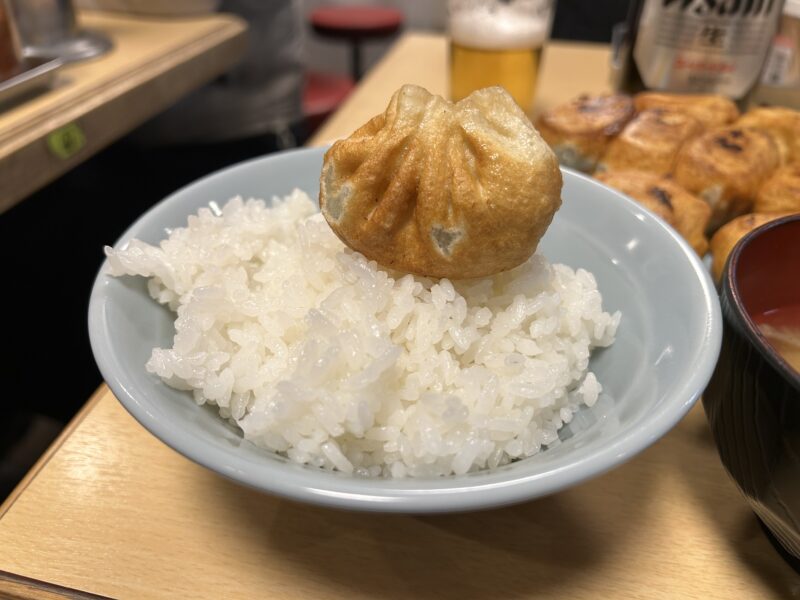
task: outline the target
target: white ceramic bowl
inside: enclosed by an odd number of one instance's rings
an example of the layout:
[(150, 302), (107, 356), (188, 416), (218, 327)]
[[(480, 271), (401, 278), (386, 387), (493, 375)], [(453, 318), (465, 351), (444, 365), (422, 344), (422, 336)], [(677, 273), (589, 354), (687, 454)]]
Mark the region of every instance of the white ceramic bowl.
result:
[[(614, 346), (593, 353), (591, 367), (604, 387), (604, 394), (594, 409), (583, 409), (561, 433), (561, 443), (534, 456), (494, 470), (436, 479), (365, 479), (298, 465), (249, 443), (211, 408), (197, 406), (189, 394), (169, 388), (143, 368), (154, 346), (171, 346), (174, 315), (149, 297), (143, 278), (113, 278), (99, 273), (92, 292), (89, 315), (91, 345), (102, 374), (121, 403), (148, 431), (185, 456), (227, 477), (261, 490), (302, 501), (344, 508), (393, 512), (445, 512), (489, 507), (523, 501), (558, 491), (618, 466), (657, 440), (678, 422), (699, 397), (712, 373), (720, 349), (721, 319), (717, 295), (706, 270), (689, 246), (667, 225), (633, 201), (587, 177), (565, 169), (562, 205), (539, 248), (550, 260), (593, 271), (603, 296), (605, 311), (621, 310), (623, 317)], [(134, 237), (155, 244), (166, 236), (165, 229), (185, 225), (187, 216), (211, 201), (221, 203), (236, 195), (268, 199), (286, 194), (297, 186), (316, 198), (323, 149), (308, 149), (272, 155), (233, 166), (182, 189), (148, 211), (117, 241), (117, 246)]]

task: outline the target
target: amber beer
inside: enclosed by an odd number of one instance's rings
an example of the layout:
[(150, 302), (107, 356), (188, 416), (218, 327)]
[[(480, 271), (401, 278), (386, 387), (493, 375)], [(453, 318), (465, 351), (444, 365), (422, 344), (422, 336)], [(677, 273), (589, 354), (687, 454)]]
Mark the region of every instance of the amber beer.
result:
[(487, 2), (450, 1), (450, 92), (452, 100), (460, 100), (476, 89), (496, 85), (504, 86), (524, 110), (531, 111), (542, 49), (549, 29), (552, 1)]

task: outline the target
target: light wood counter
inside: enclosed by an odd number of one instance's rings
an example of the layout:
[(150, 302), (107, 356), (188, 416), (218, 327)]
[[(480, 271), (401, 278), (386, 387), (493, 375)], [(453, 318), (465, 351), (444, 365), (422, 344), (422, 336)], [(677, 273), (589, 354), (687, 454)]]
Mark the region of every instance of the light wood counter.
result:
[[(448, 96), (448, 63), (447, 42), (442, 36), (433, 34), (404, 35), (389, 52), (378, 67), (369, 72), (337, 113), (324, 124), (311, 141), (311, 145), (321, 145), (350, 134), (356, 126), (364, 123), (378, 112), (384, 110), (393, 91), (404, 83), (413, 83), (424, 87), (433, 93)], [(609, 61), (611, 53), (606, 45), (552, 42), (545, 51), (534, 106), (534, 115), (564, 100), (586, 92), (610, 91)]]
[[(503, 509), (455, 515), (421, 516), (358, 514), (300, 505), (243, 488), (181, 457), (142, 429), (103, 386), (0, 510), (0, 572), (0, 594), (48, 598), (77, 591), (117, 598), (246, 598), (302, 599), (419, 598), (616, 598), (784, 598), (800, 596), (800, 577), (784, 564), (761, 533), (758, 524), (719, 463), (702, 410), (697, 406), (672, 432), (626, 465), (584, 484), (546, 498)], [(391, 92), (405, 81), (421, 82), (434, 91), (444, 91), (446, 45), (441, 37), (406, 35), (316, 138), (318, 142), (344, 135), (383, 107)], [(546, 101), (605, 87), (605, 49), (554, 45), (549, 49), (541, 85)]]
[[(185, 95), (222, 73), (244, 54), (246, 25), (236, 17), (219, 14), (183, 19), (150, 19), (127, 17), (120, 14), (79, 12), (80, 25), (106, 33), (115, 45), (109, 53), (96, 59), (68, 65), (60, 70), (52, 89), (0, 111), (0, 213), (171, 105)], [(48, 145), (48, 136), (66, 127), (76, 126), (85, 139), (83, 145), (67, 158), (58, 157)]]

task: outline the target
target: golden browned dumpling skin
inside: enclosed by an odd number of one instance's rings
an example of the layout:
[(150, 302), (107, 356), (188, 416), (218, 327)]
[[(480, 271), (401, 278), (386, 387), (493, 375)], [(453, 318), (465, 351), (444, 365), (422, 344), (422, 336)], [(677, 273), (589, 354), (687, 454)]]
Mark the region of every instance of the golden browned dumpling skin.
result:
[(632, 170), (622, 170), (595, 174), (597, 179), (629, 196), (662, 218), (676, 229), (699, 255), (704, 255), (708, 249), (708, 240), (704, 232), (711, 214), (711, 209), (706, 203), (688, 192), (669, 178), (642, 171)]
[(712, 210), (709, 228), (712, 232), (732, 218), (750, 211), (760, 186), (779, 164), (779, 156), (777, 148), (771, 137), (761, 130), (730, 127), (708, 132), (686, 143), (678, 154), (674, 174), (675, 180), (687, 190), (695, 194), (708, 203)]
[(671, 225), (675, 226), (674, 211), (674, 206), (671, 199), (657, 184), (661, 178), (654, 174), (643, 171), (628, 170), (624, 171), (601, 172), (594, 174), (595, 178), (609, 186), (629, 196)]
[(720, 280), (728, 257), (738, 241), (751, 231), (769, 222), (792, 213), (750, 213), (736, 218), (725, 224), (711, 237), (710, 248), (712, 255), (712, 274), (716, 281)]
[(612, 137), (618, 134), (635, 113), (631, 97), (620, 94), (595, 96), (583, 95), (543, 113), (536, 121), (536, 126), (542, 136), (556, 154), (562, 165), (586, 172), (593, 171)]
[(688, 114), (695, 118), (706, 128), (717, 128), (731, 123), (739, 117), (739, 111), (735, 104), (728, 98), (717, 95), (694, 95), (674, 94), (655, 92), (641, 92), (634, 97), (634, 102), (637, 112), (653, 108), (667, 108)]
[(777, 169), (763, 184), (758, 191), (753, 211), (757, 213), (786, 212), (791, 213), (800, 212), (800, 163), (793, 163)]
[(336, 142), (325, 155), (320, 184), (320, 209), (335, 233), (351, 248), (386, 267), (426, 276), (458, 279), (484, 276), (513, 268), (531, 257), (560, 204), (562, 180), (556, 157), (509, 94), (499, 86), (480, 90), (454, 104), (415, 85), (405, 85), (394, 94), (385, 112), (370, 120), (346, 139)]
[(605, 153), (598, 166), (598, 170), (620, 170), (633, 169), (651, 172), (658, 175), (666, 175), (672, 171), (678, 151), (686, 141), (700, 134), (704, 128), (693, 116), (669, 109), (655, 108), (645, 110), (636, 115), (624, 128), (618, 136), (611, 140)]
[(753, 109), (744, 114), (735, 124), (739, 127), (749, 127), (763, 129), (772, 136), (777, 145), (781, 155), (782, 162), (786, 163), (794, 161), (800, 161), (800, 112), (791, 109), (780, 107), (763, 107)]

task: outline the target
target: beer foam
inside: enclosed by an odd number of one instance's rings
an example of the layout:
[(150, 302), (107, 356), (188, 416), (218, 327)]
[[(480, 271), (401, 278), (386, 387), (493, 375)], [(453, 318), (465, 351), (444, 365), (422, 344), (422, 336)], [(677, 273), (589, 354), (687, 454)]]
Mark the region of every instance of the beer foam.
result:
[(500, 6), (492, 10), (486, 7), (456, 12), (450, 16), (450, 34), (453, 42), (462, 46), (488, 50), (502, 50), (532, 48), (540, 47), (546, 40), (549, 20), (530, 15), (521, 14), (510, 7)]

